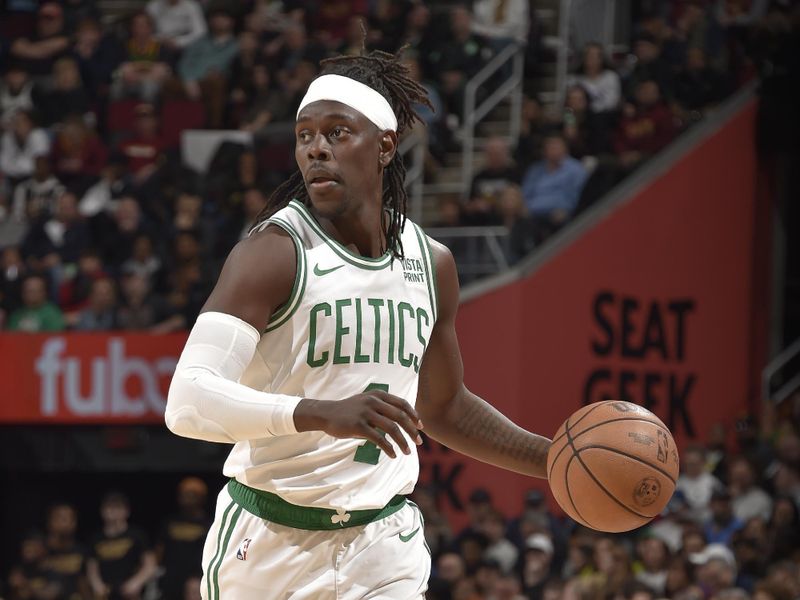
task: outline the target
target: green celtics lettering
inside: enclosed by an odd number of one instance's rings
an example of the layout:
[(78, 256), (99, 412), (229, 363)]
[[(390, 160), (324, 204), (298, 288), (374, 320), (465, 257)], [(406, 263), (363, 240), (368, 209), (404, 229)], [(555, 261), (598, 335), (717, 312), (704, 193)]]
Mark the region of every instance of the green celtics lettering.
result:
[[(431, 318), (424, 308), (412, 306), (409, 302), (378, 298), (348, 298), (315, 304), (309, 311), (309, 337), (306, 364), (315, 368), (330, 364), (375, 363), (392, 365), (398, 364), (418, 372), (432, 325)], [(329, 338), (333, 331), (333, 339)]]

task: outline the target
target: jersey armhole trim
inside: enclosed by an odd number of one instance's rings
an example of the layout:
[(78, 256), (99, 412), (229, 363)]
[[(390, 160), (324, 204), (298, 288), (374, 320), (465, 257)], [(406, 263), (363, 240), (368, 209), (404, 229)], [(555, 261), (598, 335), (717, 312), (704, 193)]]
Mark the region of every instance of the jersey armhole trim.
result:
[(299, 237), (291, 225), (287, 222), (279, 218), (272, 217), (268, 222), (280, 227), (289, 234), (295, 246), (297, 263), (295, 279), (289, 299), (271, 316), (264, 333), (272, 331), (276, 329), (288, 321), (298, 309), (305, 290), (307, 277), (307, 266), (305, 253), (303, 245)]
[(427, 276), (427, 283), (434, 324), (438, 317), (438, 282), (436, 276), (436, 271), (432, 253), (427, 236), (418, 224), (413, 223), (418, 240), (423, 261)]

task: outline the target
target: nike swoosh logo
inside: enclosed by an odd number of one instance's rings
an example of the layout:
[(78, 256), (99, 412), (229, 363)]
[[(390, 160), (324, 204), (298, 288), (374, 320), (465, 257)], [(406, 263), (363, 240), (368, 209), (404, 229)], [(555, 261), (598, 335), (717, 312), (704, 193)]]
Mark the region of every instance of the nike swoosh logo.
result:
[(420, 528), (418, 527), (408, 535), (403, 535), (402, 533), (398, 534), (401, 541), (403, 542), (407, 542), (411, 540), (416, 534), (419, 530)]
[(318, 276), (323, 276), (335, 271), (341, 268), (346, 265), (341, 264), (332, 268), (328, 269), (321, 269), (318, 263), (313, 270), (314, 274)]

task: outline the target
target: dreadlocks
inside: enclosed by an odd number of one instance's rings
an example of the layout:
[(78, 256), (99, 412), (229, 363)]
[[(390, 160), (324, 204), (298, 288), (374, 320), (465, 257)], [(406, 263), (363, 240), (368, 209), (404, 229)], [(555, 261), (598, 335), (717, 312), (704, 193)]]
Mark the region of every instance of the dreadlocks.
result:
[[(393, 109), (398, 123), (397, 133), (399, 137), (420, 118), (413, 108), (413, 103), (421, 103), (432, 108), (425, 89), (410, 77), (407, 69), (401, 62), (402, 50), (396, 54), (376, 51), (356, 56), (345, 55), (324, 60), (320, 63), (322, 68), (321, 75), (332, 74), (348, 77), (366, 85), (380, 93), (389, 103)], [(382, 227), (388, 249), (399, 259), (403, 256), (401, 233), (406, 219), (407, 197), (405, 182), (406, 169), (402, 157), (398, 152), (384, 171), (384, 180), (382, 200), (389, 219), (382, 220)], [(310, 207), (310, 201), (302, 174), (298, 170), (276, 188), (256, 220), (260, 223), (283, 208), (294, 198)]]

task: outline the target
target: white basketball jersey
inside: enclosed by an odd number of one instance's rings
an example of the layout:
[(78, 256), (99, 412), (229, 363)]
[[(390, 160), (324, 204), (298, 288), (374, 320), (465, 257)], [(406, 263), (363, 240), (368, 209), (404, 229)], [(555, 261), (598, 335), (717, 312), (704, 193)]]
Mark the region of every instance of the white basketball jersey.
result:
[[(303, 204), (295, 200), (262, 225), (275, 224), (288, 232), (296, 245), (297, 275), (289, 301), (271, 319), (240, 382), (257, 390), (321, 400), (340, 400), (373, 388), (382, 389), (415, 405), (418, 385), (418, 373), (437, 315), (436, 280), (428, 238), (417, 225), (407, 220), (402, 236), (404, 259), (392, 259), (390, 252), (377, 259), (359, 257), (328, 236)], [(394, 444), (398, 458), (393, 459), (364, 439), (337, 439), (319, 431), (237, 442), (226, 462), (224, 473), (249, 486), (271, 492), (296, 505), (352, 510), (384, 507), (394, 495), (411, 493), (418, 477), (419, 463), (414, 442), (407, 440), (413, 452), (406, 457)]]

